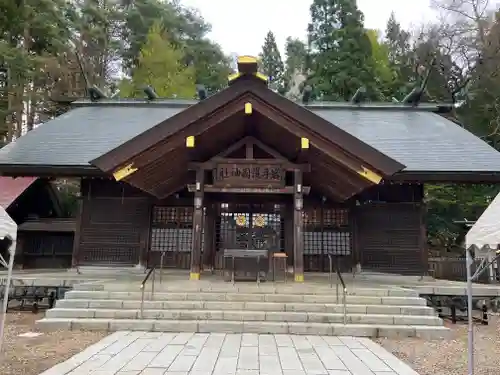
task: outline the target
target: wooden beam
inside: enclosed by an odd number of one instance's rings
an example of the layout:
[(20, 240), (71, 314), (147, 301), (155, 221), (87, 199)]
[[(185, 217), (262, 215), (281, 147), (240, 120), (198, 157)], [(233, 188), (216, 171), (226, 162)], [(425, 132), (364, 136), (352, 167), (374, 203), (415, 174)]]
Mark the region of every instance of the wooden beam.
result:
[(348, 199), (352, 195), (347, 195), (334, 187), (330, 185), (324, 184), (318, 184), (318, 189), (325, 191), (327, 195), (331, 195), (331, 197), (340, 202), (342, 202)]
[[(80, 259), (80, 242), (82, 230), (83, 216), (83, 206), (85, 198), (86, 197), (82, 197), (76, 200), (77, 206), (76, 219), (72, 253), (72, 266), (78, 270), (79, 263)], [(83, 192), (82, 188), (80, 186), (80, 193)], [(83, 182), (83, 179), (79, 180)]]
[(178, 168), (175, 168), (170, 170), (166, 170), (160, 175), (154, 176), (156, 177), (152, 179), (147, 176), (143, 179), (145, 187), (150, 191), (155, 191), (160, 190), (167, 185), (173, 181), (177, 181), (180, 179), (186, 180), (187, 174), (188, 176), (188, 171), (183, 168), (182, 169)]
[(299, 164), (310, 163), (311, 153), (311, 152), (310, 148), (304, 148), (300, 147), (297, 153), (297, 155), (295, 159), (296, 163)]
[(346, 190), (358, 192), (372, 185), (368, 183), (364, 180), (357, 177), (351, 173), (344, 170), (336, 169), (332, 166), (324, 162), (319, 162), (314, 169), (324, 171), (333, 177), (337, 181), (341, 183), (340, 185), (345, 186)]
[[(190, 123), (190, 125), (177, 132), (173, 132), (164, 138), (159, 137), (157, 143), (149, 147), (141, 153), (132, 158), (135, 166), (140, 168), (159, 158), (163, 157), (170, 152), (181, 149), (185, 151), (185, 138), (191, 135), (196, 137), (237, 114), (241, 111), (242, 106), (248, 100), (244, 94), (230, 106), (224, 105), (208, 118), (200, 118)], [(191, 112), (191, 110), (181, 112)]]
[(188, 163), (188, 170), (196, 170), (199, 168), (206, 170), (212, 170), (218, 166), (216, 165), (221, 163), (228, 164), (241, 164), (270, 165), (281, 165), (284, 169), (288, 171), (292, 171), (299, 170), (305, 172), (310, 172), (312, 167), (308, 164), (297, 164), (287, 161), (283, 161), (275, 159), (237, 159), (217, 158), (213, 158), (212, 160), (204, 162), (192, 162)]
[(204, 212), (203, 208), (204, 188), (204, 170), (199, 169), (196, 174), (196, 179), (194, 203), (193, 222), (193, 239), (191, 255), (190, 280), (200, 280), (202, 247), (203, 225), (203, 216)]
[(284, 156), (272, 148), (268, 146), (261, 141), (256, 138), (252, 137), (251, 136), (253, 144), (267, 153), (276, 159), (285, 161), (289, 160)]
[[(241, 148), (250, 144), (256, 146), (264, 151), (276, 159), (288, 162), (288, 159), (275, 150), (263, 143), (263, 142), (252, 136), (246, 136), (238, 141), (232, 145), (227, 149), (218, 154), (213, 158), (211, 160), (219, 158), (226, 158), (232, 153)], [(248, 159), (254, 159), (253, 158)]]
[(294, 171), (294, 213), (293, 217), (294, 235), (294, 278), (296, 282), (304, 282), (304, 270), (303, 247), (304, 243), (303, 230), (303, 208), (304, 204), (303, 195), (303, 188), (302, 171)]
[(154, 161), (126, 179), (125, 181), (131, 185), (158, 197), (158, 191), (162, 190), (172, 182), (187, 174), (187, 171), (185, 167), (187, 161), (183, 153), (176, 152), (174, 153), (170, 153), (165, 159), (159, 158)]
[(254, 143), (248, 140), (247, 140), (245, 144), (245, 158), (248, 159), (254, 159)]
[(147, 215), (141, 215), (141, 218), (139, 228), (140, 237), (139, 258), (139, 265), (146, 268), (148, 267), (148, 262), (149, 248), (151, 237), (151, 231), (153, 208), (153, 199), (147, 199)]
[(311, 150), (311, 157), (308, 159), (312, 160), (312, 164), (316, 165), (315, 161), (318, 161), (318, 166), (325, 168), (328, 171), (339, 178), (343, 182), (345, 181), (348, 186), (357, 190), (364, 189), (374, 184), (363, 178), (360, 178), (359, 174), (355, 173), (350, 170), (345, 168), (338, 164), (333, 160), (329, 159), (326, 155), (322, 154), (320, 150)]
[[(343, 166), (357, 173), (366, 178), (374, 176), (370, 173), (366, 173), (365, 169), (379, 176), (372, 168), (359, 160), (356, 155), (349, 155), (337, 145), (332, 144), (328, 141), (320, 137), (311, 134), (311, 136), (308, 136), (310, 146), (314, 146)], [(255, 103), (255, 107), (257, 111), (268, 118), (276, 124), (287, 130), (301, 139), (303, 138), (305, 134), (310, 133), (309, 129), (305, 127), (296, 120), (281, 115), (267, 105), (256, 101)]]
[(185, 180), (181, 180), (183, 181), (178, 183), (169, 185), (164, 189), (156, 192), (153, 195), (159, 199), (164, 199), (181, 190), (185, 188), (186, 184)]
[(348, 172), (340, 173), (336, 170), (333, 170), (322, 164), (314, 164), (313, 172), (307, 176), (308, 183), (314, 188), (319, 187), (331, 194), (342, 201), (347, 199), (353, 195), (365, 189), (367, 186), (354, 185), (350, 184), (343, 176)]
[(233, 144), (228, 148), (216, 155), (215, 158), (224, 158), (246, 145), (249, 138), (250, 137), (245, 137)]
[[(283, 188), (270, 188), (250, 187), (246, 188), (228, 187), (217, 187), (213, 185), (204, 185), (204, 192), (209, 193), (225, 193), (248, 194), (294, 194), (294, 186), (287, 186)], [(193, 184), (188, 184), (188, 192), (195, 192), (197, 187)], [(311, 187), (306, 186), (302, 188), (304, 194), (306, 195), (310, 193)]]
[(131, 163), (113, 172), (113, 177), (114, 177), (116, 181), (118, 181), (122, 180), (136, 172), (139, 168), (135, 167), (133, 163)]
[(204, 206), (206, 206), (206, 215), (204, 223), (204, 240), (203, 259), (202, 263), (203, 271), (211, 271), (215, 266), (215, 243), (216, 221), (217, 211), (214, 202), (210, 202)]

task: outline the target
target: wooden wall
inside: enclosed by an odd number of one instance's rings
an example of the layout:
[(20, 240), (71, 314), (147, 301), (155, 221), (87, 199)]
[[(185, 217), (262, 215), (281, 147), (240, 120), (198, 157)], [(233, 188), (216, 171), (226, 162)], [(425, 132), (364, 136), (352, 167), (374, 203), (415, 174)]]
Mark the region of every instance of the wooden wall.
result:
[(71, 267), (71, 262), (74, 236), (74, 232), (36, 231), (24, 231), (18, 230), (17, 246), (16, 253), (15, 262), (25, 269), (48, 268), (67, 268)]
[[(421, 186), (377, 186), (342, 206), (318, 206), (317, 202), (305, 208), (304, 231), (308, 237), (305, 241), (304, 258), (305, 271), (328, 272), (328, 255), (332, 250), (339, 260), (343, 271), (348, 271), (359, 260), (364, 270), (419, 275), (427, 271), (426, 242), (423, 218), (422, 191)], [(77, 224), (73, 261), (73, 265), (159, 265), (161, 250), (157, 245), (155, 251), (149, 250), (155, 247), (151, 239), (151, 223), (155, 207), (179, 207), (176, 219), (160, 220), (155, 224), (158, 232), (179, 228), (184, 232), (190, 230), (190, 225), (182, 217), (189, 217), (189, 212), (192, 208), (192, 196), (186, 192), (163, 201), (158, 201), (146, 194), (127, 185), (107, 180), (82, 180), (81, 216)], [(190, 252), (180, 252), (170, 251), (164, 260), (167, 267), (189, 268)], [(334, 238), (336, 250), (319, 242)], [(286, 243), (285, 249), (291, 245)]]
[(149, 235), (149, 222), (150, 198), (143, 193), (127, 185), (100, 179), (91, 180), (83, 179), (81, 187), (81, 214), (75, 239), (74, 265), (138, 265), (146, 255)]
[(342, 272), (350, 271), (352, 264), (354, 245), (352, 218), (352, 210), (350, 205), (335, 205), (325, 204), (321, 205), (315, 204), (309, 205), (306, 203), (303, 214), (304, 218), (304, 272), (328, 272), (330, 267), (330, 255), (332, 258), (332, 268), (333, 272), (338, 266)]
[[(152, 216), (149, 250), (147, 258), (147, 264), (149, 267), (154, 266), (159, 267), (162, 263), (165, 268), (190, 269), (192, 244), (193, 226), (193, 205), (175, 206), (173, 201), (168, 205), (153, 205), (151, 218)], [(163, 261), (161, 258), (163, 252), (164, 255)]]
[(358, 208), (356, 214), (358, 247), (362, 269), (383, 272), (388, 272), (412, 275), (421, 275), (425, 268), (422, 262), (421, 235), (420, 229), (421, 221), (421, 208), (417, 205), (409, 203), (405, 204), (384, 203), (386, 204), (368, 204)]
[(360, 197), (354, 213), (354, 236), (356, 240), (356, 252), (363, 270), (412, 275), (421, 275), (428, 271), (425, 226), (424, 219), (425, 207), (423, 203), (423, 186), (418, 184), (410, 185), (383, 185), (365, 192)]

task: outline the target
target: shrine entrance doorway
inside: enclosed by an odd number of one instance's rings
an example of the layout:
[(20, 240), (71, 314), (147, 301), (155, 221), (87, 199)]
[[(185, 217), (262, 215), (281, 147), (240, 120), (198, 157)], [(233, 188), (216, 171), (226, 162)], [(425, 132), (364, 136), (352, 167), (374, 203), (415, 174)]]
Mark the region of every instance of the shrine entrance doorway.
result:
[[(216, 204), (217, 211), (215, 223), (215, 236), (216, 268), (227, 270), (234, 268), (238, 278), (253, 280), (258, 272), (263, 280), (273, 276), (269, 274), (272, 270), (272, 257), (274, 253), (285, 252), (286, 233), (285, 229), (287, 225), (286, 214), (286, 203), (269, 203), (220, 203)], [(240, 258), (234, 259), (235, 264), (229, 264), (233, 259), (224, 259), (224, 253), (227, 249), (248, 250), (249, 258)], [(258, 259), (252, 256), (251, 252), (259, 252), (265, 251), (268, 256)]]
[[(302, 252), (302, 222), (303, 196), (309, 194), (311, 186), (303, 186), (302, 173), (310, 171), (310, 165), (306, 163), (294, 163), (253, 136), (246, 136), (221, 153), (207, 161), (190, 163), (190, 169), (196, 172), (196, 182), (188, 185), (188, 190), (194, 194), (195, 207), (208, 207), (204, 220), (200, 214), (197, 221), (204, 230), (202, 264), (204, 269), (224, 269), (225, 275), (228, 270), (227, 260), (231, 262), (231, 274), (238, 273), (237, 278), (259, 279), (258, 275), (262, 275), (261, 279), (269, 279), (269, 271), (273, 269), (274, 259), (280, 259), (281, 269), (288, 269), (288, 264), (292, 265), (299, 279), (303, 279)], [(201, 245), (202, 239), (198, 238), (195, 248)], [(191, 267), (197, 272), (198, 265)], [(278, 256), (274, 255), (282, 252), (286, 254)], [(194, 277), (198, 277), (198, 273), (193, 271)], [(194, 255), (194, 262), (199, 256)], [(300, 259), (298, 264), (292, 263)], [(293, 225), (299, 230), (294, 231)]]
[(284, 208), (282, 204), (231, 204), (223, 203), (219, 205), (218, 218), (216, 224), (216, 243), (217, 251), (225, 248), (266, 250), (270, 252), (275, 252), (284, 251), (284, 216), (282, 212)]

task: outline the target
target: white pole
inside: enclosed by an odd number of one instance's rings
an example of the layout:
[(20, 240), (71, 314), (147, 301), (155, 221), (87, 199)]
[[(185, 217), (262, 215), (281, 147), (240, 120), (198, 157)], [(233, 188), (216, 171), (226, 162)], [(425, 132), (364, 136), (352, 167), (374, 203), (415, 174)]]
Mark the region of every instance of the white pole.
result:
[(473, 327), (472, 304), (472, 272), (471, 268), (472, 264), (472, 257), (470, 251), (470, 249), (466, 249), (466, 259), (467, 281), (467, 292), (468, 314), (468, 375), (474, 375), (474, 340)]
[(9, 289), (11, 283), (13, 268), (14, 260), (16, 245), (16, 241), (13, 241), (10, 247), (8, 252), (10, 256), (9, 260), (7, 277), (5, 289), (3, 302), (2, 309), (0, 317), (0, 355), (2, 352), (2, 348), (4, 337), (4, 330), (7, 312), (8, 303)]

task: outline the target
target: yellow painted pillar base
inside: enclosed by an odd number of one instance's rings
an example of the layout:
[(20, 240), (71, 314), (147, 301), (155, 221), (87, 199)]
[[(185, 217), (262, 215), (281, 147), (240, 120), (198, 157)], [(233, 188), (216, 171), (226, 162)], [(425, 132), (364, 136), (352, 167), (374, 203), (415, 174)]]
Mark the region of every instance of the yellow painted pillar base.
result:
[(200, 280), (200, 273), (192, 272), (191, 271), (189, 279), (192, 280)]
[(304, 275), (302, 274), (295, 274), (295, 282), (304, 282)]

